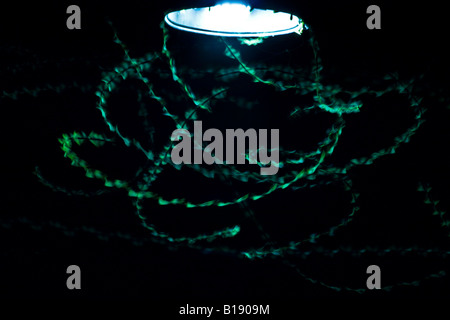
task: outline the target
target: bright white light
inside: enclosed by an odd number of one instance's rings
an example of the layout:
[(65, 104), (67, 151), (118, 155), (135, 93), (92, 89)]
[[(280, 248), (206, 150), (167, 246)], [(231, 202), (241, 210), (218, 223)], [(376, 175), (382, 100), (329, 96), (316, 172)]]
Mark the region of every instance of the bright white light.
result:
[(218, 36), (241, 37), (257, 37), (272, 36), (297, 32), (301, 32), (303, 25), (302, 20), (297, 17), (287, 13), (279, 12), (276, 13), (272, 10), (251, 9), (251, 7), (243, 4), (235, 3), (224, 3), (211, 7), (187, 9), (170, 13), (166, 15), (165, 20), (167, 24), (177, 29), (202, 34)]

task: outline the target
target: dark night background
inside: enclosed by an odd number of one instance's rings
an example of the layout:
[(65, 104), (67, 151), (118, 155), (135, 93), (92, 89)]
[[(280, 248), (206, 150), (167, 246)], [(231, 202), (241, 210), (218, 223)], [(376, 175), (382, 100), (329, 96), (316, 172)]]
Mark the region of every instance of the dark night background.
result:
[[(120, 191), (92, 198), (72, 197), (53, 192), (39, 182), (33, 172), (36, 165), (48, 179), (69, 188), (95, 190), (96, 186), (64, 158), (57, 140), (62, 133), (77, 131), (108, 132), (97, 109), (95, 92), (103, 70), (111, 70), (123, 60), (123, 53), (112, 40), (112, 31), (105, 19), (110, 19), (134, 58), (149, 52), (162, 50), (162, 33), (159, 25), (166, 12), (184, 7), (206, 6), (215, 2), (199, 1), (165, 1), (156, 5), (154, 1), (131, 0), (122, 2), (100, 1), (52, 1), (0, 6), (0, 89), (6, 92), (77, 82), (80, 86), (57, 93), (47, 90), (35, 97), (23, 93), (16, 101), (1, 95), (2, 119), (2, 164), (4, 177), (0, 215), (0, 297), (19, 299), (139, 299), (156, 306), (158, 301), (174, 303), (171, 312), (177, 312), (177, 306), (195, 302), (262, 304), (281, 302), (286, 306), (298, 304), (309, 298), (346, 298), (369, 299), (410, 298), (450, 298), (449, 277), (424, 281), (418, 286), (394, 288), (391, 292), (370, 292), (364, 295), (333, 291), (306, 281), (292, 269), (275, 260), (248, 261), (224, 254), (205, 255), (190, 249), (169, 250), (166, 246), (144, 242), (143, 246), (135, 246), (131, 241), (113, 237), (106, 241), (79, 230), (85, 225), (107, 233), (123, 232), (145, 240), (146, 234), (135, 216), (129, 198)], [(251, 3), (256, 7), (276, 9), (298, 15), (313, 28), (320, 46), (323, 63), (329, 82), (353, 89), (396, 70), (403, 79), (424, 75), (417, 83), (417, 91), (427, 109), (426, 122), (416, 135), (394, 155), (383, 158), (373, 165), (354, 169), (351, 174), (355, 187), (361, 195), (358, 217), (334, 237), (321, 239), (316, 245), (331, 249), (348, 246), (359, 249), (369, 246), (383, 249), (392, 246), (449, 250), (448, 231), (440, 226), (440, 221), (423, 202), (423, 195), (416, 192), (418, 181), (429, 182), (442, 210), (450, 209), (449, 200), (448, 111), (448, 27), (443, 5), (428, 1), (420, 5), (407, 1), (257, 1)], [(382, 271), (382, 285), (423, 279), (427, 274), (449, 269), (448, 258), (433, 254), (426, 256), (369, 254), (357, 257), (341, 254), (328, 258), (313, 254), (307, 260), (292, 258), (307, 275), (333, 285), (358, 288), (365, 287), (367, 265), (378, 264)], [(295, 228), (299, 228), (299, 238), (337, 222), (346, 212), (338, 193), (331, 187), (300, 194), (301, 190), (265, 199), (264, 205), (255, 205), (254, 210), (261, 209), (261, 219), (277, 239), (289, 235), (296, 237)], [(333, 159), (340, 164), (353, 157), (368, 154), (391, 144), (393, 137), (410, 126), (412, 113), (394, 100), (362, 109), (361, 113), (347, 116), (347, 125)], [(147, 207), (161, 227), (177, 232), (217, 225), (226, 220), (227, 213), (221, 212), (217, 221), (212, 218), (217, 208), (177, 215), (175, 207), (159, 207), (148, 202)], [(134, 163), (133, 154), (119, 153), (110, 157), (98, 158), (98, 163), (121, 170)], [(72, 264), (80, 265), (82, 273), (82, 290), (71, 291), (66, 288), (66, 267)], [(82, 15), (82, 30), (66, 30), (66, 8), (72, 4), (80, 5)], [(366, 8), (373, 3), (381, 7), (382, 30), (366, 29)], [(76, 233), (68, 237), (60, 229), (52, 227), (52, 222), (58, 222)], [(186, 194), (193, 194), (201, 182), (195, 180)], [(240, 208), (232, 207), (228, 216), (238, 217)], [(248, 240), (244, 235), (234, 244), (238, 246)], [(165, 186), (177, 182), (169, 179)], [(311, 216), (315, 209), (319, 218)], [(163, 219), (173, 213), (175, 218)]]

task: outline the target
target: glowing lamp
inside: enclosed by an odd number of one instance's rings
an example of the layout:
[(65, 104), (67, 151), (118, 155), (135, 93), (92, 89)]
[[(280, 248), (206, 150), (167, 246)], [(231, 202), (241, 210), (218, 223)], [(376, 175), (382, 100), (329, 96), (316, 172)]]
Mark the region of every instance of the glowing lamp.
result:
[(236, 37), (263, 37), (287, 34), (296, 32), (300, 34), (303, 28), (303, 23), (301, 19), (289, 13), (275, 12), (273, 10), (251, 9), (251, 7), (244, 4), (236, 3), (223, 3), (212, 7), (194, 8), (171, 12), (165, 16), (165, 22), (172, 27), (181, 30), (196, 33), (215, 36)]

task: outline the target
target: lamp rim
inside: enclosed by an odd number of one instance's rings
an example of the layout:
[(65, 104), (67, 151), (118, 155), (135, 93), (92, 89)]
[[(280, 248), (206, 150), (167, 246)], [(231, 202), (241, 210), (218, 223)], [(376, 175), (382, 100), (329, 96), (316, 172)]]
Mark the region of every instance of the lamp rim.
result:
[[(252, 38), (283, 35), (296, 32), (300, 34), (304, 26), (303, 20), (292, 14), (283, 12), (276, 12), (273, 10), (252, 8), (249, 14), (262, 14), (274, 17), (276, 14), (278, 19), (282, 18), (284, 20), (289, 19), (289, 27), (284, 26), (283, 28), (277, 29), (256, 31), (252, 30), (230, 30), (201, 27), (201, 23), (194, 21), (181, 22), (178, 18), (182, 15), (186, 15), (186, 13), (204, 14), (202, 11), (210, 10), (221, 5), (221, 4), (215, 6), (195, 8), (185, 9), (171, 12), (165, 15), (164, 21), (173, 28), (183, 31), (211, 36), (234, 37), (254, 37)], [(283, 24), (287, 24), (285, 20)]]

